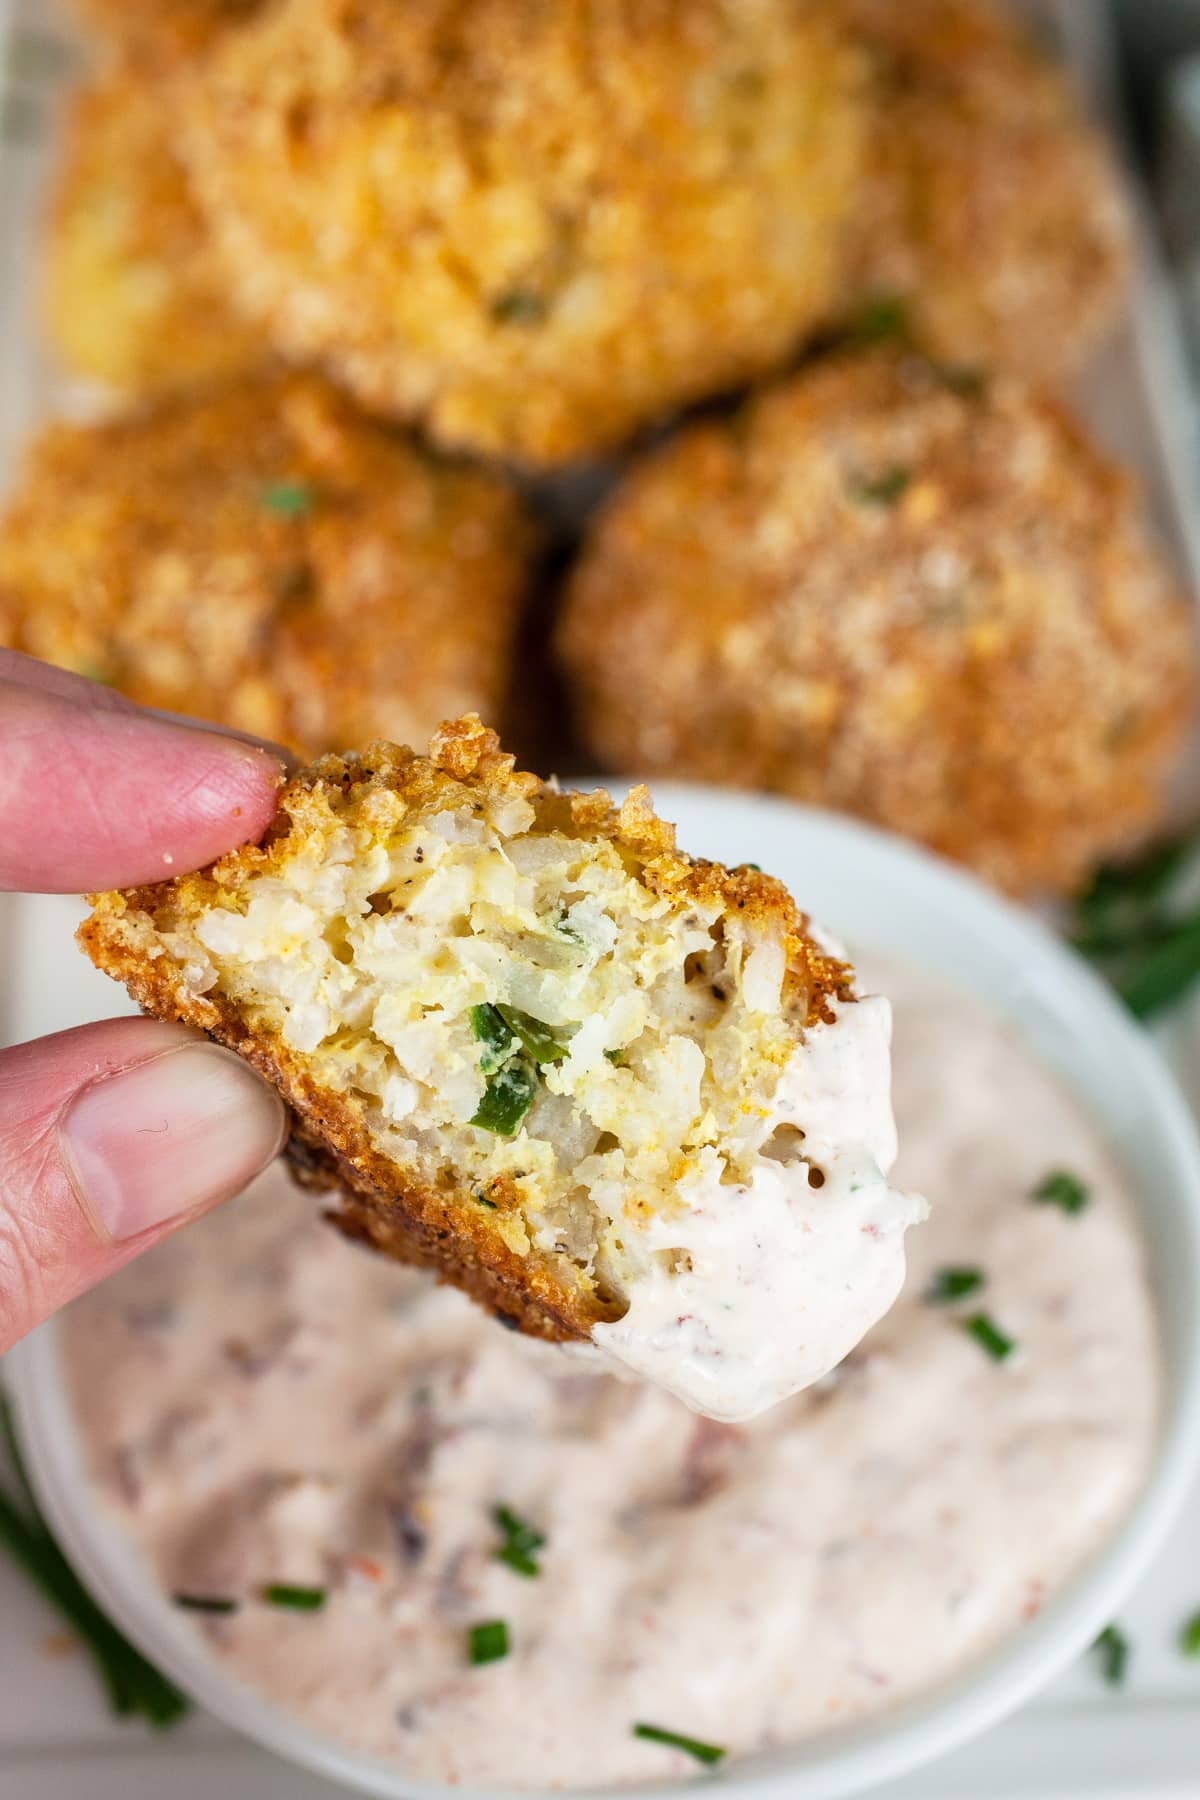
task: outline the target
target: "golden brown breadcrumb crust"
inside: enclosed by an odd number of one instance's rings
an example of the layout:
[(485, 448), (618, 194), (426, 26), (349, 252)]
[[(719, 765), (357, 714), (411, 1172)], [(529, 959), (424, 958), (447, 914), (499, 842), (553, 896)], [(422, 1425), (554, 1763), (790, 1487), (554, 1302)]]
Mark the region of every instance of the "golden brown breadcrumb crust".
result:
[(264, 0), (70, 0), (70, 9), (101, 50), (120, 61), (137, 67), (146, 76), (167, 72), (207, 51), (226, 30), (244, 23), (262, 6)]
[(122, 69), (80, 90), (72, 99), (44, 250), (43, 309), (53, 348), (72, 371), (138, 398), (178, 390), (260, 367), (270, 356), (260, 331), (239, 320), (228, 302), (229, 285), (173, 148), (174, 111), (163, 85)]
[(869, 134), (864, 179), (856, 197), (845, 294), (852, 312), (872, 296), (901, 297), (915, 340), (933, 356), (971, 365), (1008, 367), (1040, 378), (1057, 378), (1076, 368), (1112, 322), (1125, 291), (1130, 255), (1130, 214), (1111, 148), (1087, 122), (1066, 72), (1013, 9), (984, 0), (838, 0), (836, 11), (870, 55)]
[(1161, 782), (1179, 742), (1193, 693), (1191, 614), (1145, 532), (1135, 488), (1056, 404), (1009, 376), (985, 383), (895, 352), (834, 358), (765, 393), (731, 420), (698, 424), (634, 469), (594, 527), (571, 583), (559, 638), (587, 741), (605, 767), (765, 788), (858, 814), (925, 842), (1011, 890), (1072, 889), (1098, 856), (1122, 849), (1158, 816)]
[(521, 500), (500, 478), (435, 458), (404, 435), (367, 419), (324, 381), (311, 376), (267, 374), (165, 402), (132, 418), (94, 425), (50, 427), (34, 444), (0, 525), (0, 643), (112, 684), (141, 704), (185, 712), (318, 754), (381, 735), (423, 742), (441, 719), (471, 708), (501, 709), (537, 536)]
[(438, 441), (544, 464), (595, 453), (701, 394), (737, 384), (771, 367), (833, 306), (861, 141), (859, 60), (816, 0), (616, 0), (531, 6), (524, 0), (354, 0), (284, 0), (226, 39), (198, 73), (182, 148), (246, 309), (284, 353), (324, 364), (374, 409), (420, 419)]
[(832, 1016), (830, 1001), (852, 998), (852, 970), (819, 947), (783, 884), (749, 867), (734, 869), (690, 858), (676, 848), (674, 828), (656, 817), (645, 789), (637, 789), (617, 808), (604, 793), (561, 793), (529, 773), (517, 773), (495, 734), (472, 716), (445, 725), (434, 736), (428, 758), (390, 744), (374, 744), (359, 755), (324, 757), (282, 788), (277, 818), (260, 845), (243, 847), (205, 870), (166, 883), (92, 896), (93, 913), (79, 931), (79, 942), (96, 965), (121, 983), (148, 1013), (193, 1024), (246, 1059), (279, 1089), (292, 1112), (291, 1160), (302, 1180), (341, 1191), (333, 1219), (346, 1233), (399, 1260), (428, 1266), (528, 1333), (554, 1339), (582, 1338), (611, 1311), (580, 1272), (514, 1254), (495, 1228), (495, 1218), (520, 1198), (510, 1176), (489, 1183), (487, 1208), (456, 1187), (450, 1170), (438, 1186), (419, 1186), (372, 1147), (353, 1099), (318, 1087), (303, 1055), (284, 1045), (276, 1033), (252, 1030), (236, 1005), (218, 993), (194, 994), (173, 959), (150, 956), (135, 940), (139, 920), (164, 931), (207, 910), (218, 894), (230, 894), (287, 859), (291, 834), (302, 834), (327, 801), (364, 844), (371, 840), (373, 805), (382, 793), (403, 799), (406, 818), (448, 809), (481, 811), (489, 797), (519, 796), (535, 806), (536, 828), (612, 842), (649, 889), (680, 902), (710, 902), (783, 927), (786, 958), (785, 997), (798, 1028)]

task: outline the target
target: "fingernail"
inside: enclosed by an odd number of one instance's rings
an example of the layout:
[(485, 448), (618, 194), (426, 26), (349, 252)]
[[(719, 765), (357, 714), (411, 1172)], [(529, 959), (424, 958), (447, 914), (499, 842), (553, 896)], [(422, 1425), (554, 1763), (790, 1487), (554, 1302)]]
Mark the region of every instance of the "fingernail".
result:
[(272, 1089), (232, 1053), (207, 1043), (192, 1043), (93, 1083), (78, 1094), (59, 1123), (62, 1151), (79, 1199), (103, 1238), (125, 1240), (233, 1196), (249, 1183), (280, 1149), (286, 1129), (282, 1102)]

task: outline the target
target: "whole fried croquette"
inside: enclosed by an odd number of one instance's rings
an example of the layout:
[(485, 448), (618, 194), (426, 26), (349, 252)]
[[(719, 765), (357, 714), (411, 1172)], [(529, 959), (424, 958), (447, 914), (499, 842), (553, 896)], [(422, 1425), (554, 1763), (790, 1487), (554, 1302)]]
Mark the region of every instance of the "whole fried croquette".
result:
[(293, 1156), (313, 1182), (341, 1186), (334, 1223), (386, 1255), (431, 1266), (529, 1334), (591, 1343), (716, 1416), (747, 1416), (832, 1368), (895, 1297), (903, 1272), (903, 1231), (924, 1206), (885, 1185), (895, 1146), (890, 1109), (887, 1002), (856, 998), (851, 968), (816, 935), (780, 883), (748, 867), (732, 870), (684, 856), (640, 789), (616, 809), (605, 794), (563, 793), (515, 767), (474, 715), (441, 728), (426, 758), (388, 744), (317, 762), (283, 788), (277, 820), (262, 842), (170, 883), (98, 896), (79, 937), (87, 953), (153, 1014), (194, 1024), (242, 1055), (278, 1086), (294, 1113)]
[(44, 251), (43, 310), (52, 345), (69, 370), (137, 398), (217, 380), (264, 364), (269, 354), (260, 331), (239, 320), (226, 298), (228, 285), (173, 148), (171, 107), (160, 87), (135, 74), (113, 73), (80, 91), (73, 99)]
[(141, 416), (94, 426), (53, 426), (36, 441), (0, 527), (0, 643), (112, 684), (141, 704), (188, 713), (316, 753), (360, 741), (363, 732), (426, 736), (448, 712), (482, 706), (498, 711), (512, 674), (513, 649), (537, 536), (520, 500), (499, 478), (434, 459), (403, 435), (371, 422), (319, 378), (267, 375), (161, 404)]
[(590, 750), (604, 766), (764, 788), (854, 813), (923, 841), (1012, 891), (1071, 890), (1096, 859), (1127, 844), (1157, 818), (1160, 784), (1180, 740), (1194, 683), (1190, 614), (1144, 530), (1136, 490), (1056, 404), (1009, 376), (985, 381), (880, 350), (821, 363), (752, 401), (732, 420), (696, 425), (632, 472), (594, 528), (571, 584), (558, 639)]
[(817, 0), (618, 0), (597, 9), (579, 0), (530, 7), (521, 0), (433, 0), (411, 7), (380, 0), (284, 0), (221, 44), (197, 76), (184, 144), (199, 196), (227, 256), (241, 304), (285, 354), (322, 362), (373, 409), (419, 419), (440, 442), (546, 465), (606, 450), (686, 402), (769, 369), (833, 304), (862, 138), (859, 61)]
[(865, 177), (856, 200), (845, 298), (852, 315), (880, 298), (901, 303), (916, 342), (935, 357), (970, 365), (1007, 367), (1038, 378), (1057, 378), (1077, 367), (1114, 319), (1124, 293), (1130, 250), (1130, 221), (1113, 154), (1099, 133), (1087, 124), (1068, 77), (1012, 9), (987, 0), (837, 0), (837, 11), (870, 54), (870, 134)]

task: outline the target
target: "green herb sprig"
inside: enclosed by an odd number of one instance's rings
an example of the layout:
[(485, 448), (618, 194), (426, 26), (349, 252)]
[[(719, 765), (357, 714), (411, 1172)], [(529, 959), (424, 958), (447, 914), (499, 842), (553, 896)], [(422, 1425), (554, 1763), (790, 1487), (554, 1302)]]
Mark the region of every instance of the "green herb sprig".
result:
[(260, 1598), (267, 1604), (283, 1609), (307, 1612), (323, 1610), (327, 1597), (326, 1590), (322, 1588), (281, 1583), (265, 1585), (260, 1591)]
[(496, 1559), (517, 1573), (528, 1578), (539, 1577), (542, 1571), (535, 1554), (546, 1545), (546, 1537), (530, 1525), (505, 1504), (498, 1504), (493, 1510), (493, 1519), (502, 1534), (502, 1541), (495, 1553)]
[(499, 1619), (481, 1622), (469, 1628), (468, 1636), (468, 1657), (472, 1666), (482, 1666), (506, 1658), (510, 1650), (509, 1629), (506, 1621)]
[(633, 1725), (633, 1735), (638, 1738), (681, 1750), (703, 1764), (711, 1767), (719, 1764), (727, 1753), (723, 1747), (650, 1724), (638, 1722)]
[(19, 1486), (20, 1500), (0, 1488), (0, 1545), (62, 1617), (90, 1653), (113, 1712), (122, 1717), (139, 1717), (156, 1729), (166, 1729), (178, 1722), (190, 1709), (190, 1703), (174, 1684), (145, 1658), (98, 1606), (63, 1555), (38, 1507), (23, 1463), (6, 1396), (0, 1396), (0, 1425)]
[(985, 1275), (979, 1268), (963, 1266), (948, 1266), (936, 1270), (925, 1292), (926, 1303), (938, 1305), (951, 1304), (979, 1290), (985, 1283)]
[(1117, 1625), (1111, 1623), (1096, 1638), (1091, 1648), (1098, 1657), (1103, 1678), (1109, 1685), (1118, 1686), (1123, 1684), (1127, 1674), (1131, 1648), (1129, 1641)]
[(1088, 1188), (1076, 1175), (1064, 1170), (1053, 1170), (1047, 1174), (1032, 1191), (1031, 1198), (1036, 1203), (1055, 1206), (1065, 1213), (1075, 1215), (1084, 1211), (1090, 1203), (1090, 1194)]
[(995, 1362), (1006, 1361), (1016, 1350), (1016, 1342), (1004, 1332), (987, 1312), (976, 1312), (963, 1320), (963, 1329)]
[(469, 1016), (474, 1037), (481, 1044), (480, 1069), (487, 1079), (484, 1094), (470, 1124), (505, 1137), (514, 1135), (533, 1102), (539, 1083), (538, 1069), (564, 1059), (568, 1047), (547, 1025), (517, 1008), (499, 1003), (472, 1006)]
[(1132, 863), (1102, 866), (1075, 905), (1070, 935), (1073, 946), (1103, 972), (1136, 1017), (1148, 1021), (1182, 1001), (1200, 979), (1200, 902), (1186, 894), (1183, 878), (1192, 866), (1197, 838), (1182, 838), (1165, 842)]

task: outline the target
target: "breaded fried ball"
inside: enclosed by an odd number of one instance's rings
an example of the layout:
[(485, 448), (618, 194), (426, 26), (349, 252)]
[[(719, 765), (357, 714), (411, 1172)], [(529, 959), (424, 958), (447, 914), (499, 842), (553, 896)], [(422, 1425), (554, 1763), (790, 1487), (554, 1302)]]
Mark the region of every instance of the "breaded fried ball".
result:
[(167, 70), (208, 50), (223, 31), (248, 19), (264, 0), (70, 0), (70, 9), (101, 49), (113, 53), (118, 60), (150, 71)]
[(596, 526), (572, 582), (559, 637), (588, 743), (605, 766), (770, 789), (857, 814), (918, 839), (1012, 890), (1071, 889), (1100, 854), (1119, 849), (1156, 818), (1159, 783), (1177, 745), (1191, 698), (1193, 654), (1189, 613), (1144, 531), (1133, 487), (1056, 405), (1011, 376), (977, 383), (897, 353), (875, 351), (818, 365), (751, 402), (732, 421), (697, 424), (632, 473)]
[(1078, 365), (1112, 321), (1123, 296), (1129, 249), (1127, 210), (1111, 150), (1086, 121), (1068, 79), (1013, 12), (988, 0), (837, 0), (841, 14), (870, 53), (873, 98), (866, 181), (858, 197), (848, 294), (852, 310), (880, 296), (902, 300), (917, 343), (935, 357), (967, 365), (1006, 366), (1038, 378), (1057, 378)]
[(576, 0), (533, 6), (522, 0), (284, 0), (222, 44), (197, 81), (185, 146), (198, 194), (227, 253), (242, 304), (286, 354), (323, 363), (373, 409), (422, 420), (440, 442), (547, 464), (602, 451), (680, 404), (768, 369), (833, 303), (860, 145), (859, 63), (816, 0)]
[(424, 733), (465, 705), (500, 708), (534, 539), (522, 505), (499, 479), (435, 460), (402, 435), (367, 421), (320, 379), (280, 375), (165, 404), (141, 417), (89, 426), (53, 426), (35, 444), (0, 528), (0, 643), (113, 684), (139, 703), (185, 712), (315, 752), (353, 742), (363, 732)]
[(146, 396), (216, 379), (263, 364), (268, 354), (261, 331), (239, 320), (227, 300), (228, 284), (173, 148), (171, 109), (159, 88), (137, 75), (117, 72), (80, 91), (73, 101), (45, 250), (43, 282), (45, 320), (54, 347), (70, 371), (131, 395)]
[(826, 1373), (894, 1299), (904, 1272), (904, 1228), (925, 1213), (922, 1201), (890, 1191), (884, 1177), (896, 1150), (890, 1107), (887, 1002), (856, 996), (852, 969), (817, 936), (780, 883), (749, 867), (732, 870), (685, 856), (641, 789), (616, 809), (605, 794), (567, 794), (515, 769), (476, 716), (440, 729), (426, 758), (388, 744), (319, 762), (286, 785), (265, 839), (173, 882), (99, 896), (79, 938), (89, 955), (156, 1015), (192, 1023), (247, 1058), (278, 1086), (294, 1113), (294, 1154), (311, 1178), (341, 1191), (335, 1223), (384, 1254), (430, 1266), (530, 1334), (592, 1343), (715, 1416), (745, 1417)]

